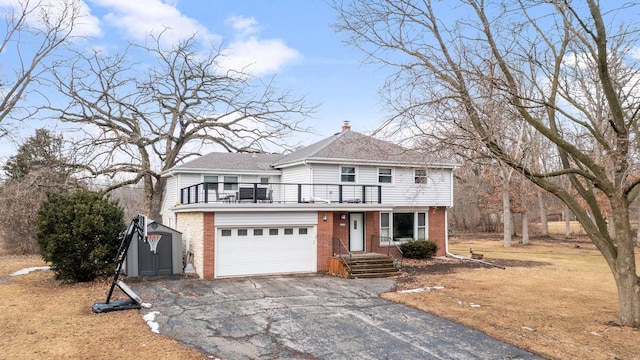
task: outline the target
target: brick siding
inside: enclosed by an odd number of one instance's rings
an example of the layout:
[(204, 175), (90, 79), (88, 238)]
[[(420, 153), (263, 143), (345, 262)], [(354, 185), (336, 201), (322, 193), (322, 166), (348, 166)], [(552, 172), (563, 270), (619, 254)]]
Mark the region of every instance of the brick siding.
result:
[(429, 209), (428, 226), (428, 236), (429, 240), (435, 242), (438, 247), (435, 256), (446, 256), (446, 232), (445, 219), (446, 207), (432, 207)]

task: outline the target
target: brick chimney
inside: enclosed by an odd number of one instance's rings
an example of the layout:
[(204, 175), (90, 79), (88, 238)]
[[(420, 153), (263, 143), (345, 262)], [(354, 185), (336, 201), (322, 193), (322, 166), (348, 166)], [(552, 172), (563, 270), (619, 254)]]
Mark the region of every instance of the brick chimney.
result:
[(342, 127), (342, 132), (343, 132), (351, 130), (351, 127), (349, 123), (351, 123), (347, 120), (345, 120)]

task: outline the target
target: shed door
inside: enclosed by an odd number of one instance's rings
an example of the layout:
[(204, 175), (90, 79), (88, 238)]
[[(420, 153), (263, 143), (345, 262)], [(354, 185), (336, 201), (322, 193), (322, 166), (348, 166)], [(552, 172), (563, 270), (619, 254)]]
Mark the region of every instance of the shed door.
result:
[(138, 239), (138, 258), (139, 270), (138, 272), (140, 276), (168, 275), (172, 274), (172, 235), (168, 233), (153, 232), (153, 234), (161, 234), (162, 236), (157, 246), (156, 253), (152, 252), (148, 243)]
[(261, 228), (240, 228), (234, 227), (218, 229), (216, 235), (215, 266), (215, 277), (274, 274), (308, 272), (316, 272), (317, 266), (316, 228), (314, 224), (307, 226), (273, 226)]

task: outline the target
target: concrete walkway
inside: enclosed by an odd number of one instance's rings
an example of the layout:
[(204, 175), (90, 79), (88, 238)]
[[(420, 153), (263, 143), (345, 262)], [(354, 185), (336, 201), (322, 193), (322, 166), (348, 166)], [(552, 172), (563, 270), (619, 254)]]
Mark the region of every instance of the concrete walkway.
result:
[(153, 303), (151, 308), (142, 310), (143, 314), (153, 314), (159, 328), (159, 332), (204, 352), (230, 360), (245, 359), (541, 359), (535, 355), (498, 341), (481, 333), (423, 312), (379, 298), (379, 294), (395, 289), (395, 279), (370, 279), (350, 280), (319, 275), (315, 276), (290, 276), (216, 280), (212, 281), (194, 280), (165, 280), (147, 281), (130, 284), (145, 302)]

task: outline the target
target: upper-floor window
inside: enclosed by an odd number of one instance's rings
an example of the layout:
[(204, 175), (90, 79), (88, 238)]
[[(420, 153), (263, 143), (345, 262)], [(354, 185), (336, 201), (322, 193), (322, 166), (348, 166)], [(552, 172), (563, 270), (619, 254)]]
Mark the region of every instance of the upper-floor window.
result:
[(218, 188), (218, 176), (204, 176), (203, 180), (206, 184), (207, 182), (207, 189), (210, 190), (217, 190)]
[(355, 182), (355, 167), (343, 166), (341, 168), (341, 182)]
[(390, 168), (379, 168), (378, 171), (378, 182), (381, 183), (392, 183), (392, 169)]
[(425, 169), (415, 169), (414, 172), (414, 179), (415, 179), (414, 183), (419, 184), (427, 184), (427, 174)]
[(224, 190), (237, 190), (238, 188), (238, 176), (224, 176)]

